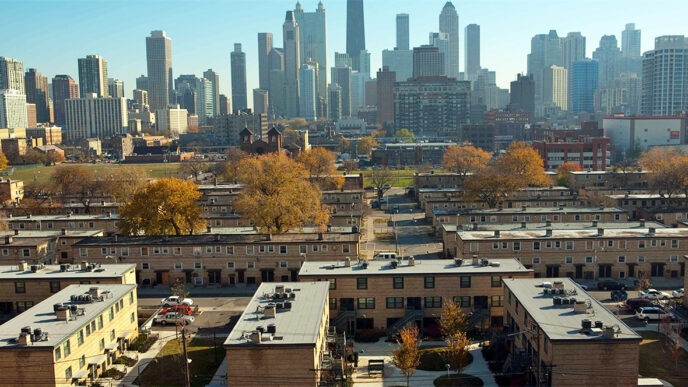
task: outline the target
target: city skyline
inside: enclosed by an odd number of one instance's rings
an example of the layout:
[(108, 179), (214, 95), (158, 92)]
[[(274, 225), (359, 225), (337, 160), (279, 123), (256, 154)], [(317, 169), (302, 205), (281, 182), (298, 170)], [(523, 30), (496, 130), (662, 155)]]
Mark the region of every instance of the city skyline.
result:
[[(258, 88), (258, 61), (256, 37), (259, 32), (272, 32), (275, 42), (282, 42), (281, 24), (285, 11), (294, 9), (294, 1), (265, 1), (259, 11), (251, 2), (237, 1), (227, 4), (210, 1), (218, 10), (208, 17), (208, 22), (191, 29), (178, 23), (183, 14), (174, 3), (159, 13), (148, 13), (145, 19), (140, 16), (160, 2), (154, 1), (140, 5), (140, 14), (133, 14), (135, 2), (128, 2), (81, 7), (79, 19), (72, 30), (56, 30), (40, 27), (32, 36), (8, 34), (0, 43), (0, 54), (24, 61), (24, 69), (35, 68), (50, 79), (57, 74), (66, 74), (78, 79), (77, 59), (94, 53), (108, 61), (108, 76), (125, 81), (125, 96), (131, 97), (136, 77), (146, 73), (145, 37), (153, 30), (164, 30), (172, 40), (173, 74), (200, 74), (212, 67), (220, 76), (220, 93), (231, 95), (229, 56), (235, 42), (241, 42), (247, 57), (247, 90)], [(526, 9), (515, 2), (505, 2), (501, 5), (509, 16), (509, 31), (504, 30), (505, 17), (489, 13), (486, 5), (454, 3), (459, 16), (459, 32), (469, 24), (481, 25), (481, 65), (497, 73), (497, 85), (506, 89), (517, 73), (526, 72), (526, 56), (530, 48), (530, 37), (555, 28), (561, 37), (570, 32), (579, 32), (587, 38), (586, 57), (591, 57), (602, 35), (614, 35), (621, 43), (621, 32), (627, 23), (634, 23), (642, 32), (641, 53), (653, 49), (655, 37), (662, 35), (688, 34), (676, 28), (679, 16), (658, 10), (641, 8), (639, 1), (623, 2), (627, 7), (643, 10), (636, 15), (610, 23), (605, 12), (616, 8), (617, 2), (602, 4), (586, 1), (574, 7), (536, 2)], [(366, 17), (366, 47), (371, 54), (371, 70), (375, 73), (382, 65), (382, 49), (393, 49), (396, 45), (396, 13), (408, 13), (410, 21), (410, 47), (426, 44), (428, 33), (439, 30), (437, 19), (446, 1), (424, 2), (422, 6), (410, 1), (398, 1), (391, 8), (388, 3), (369, 1), (364, 3), (365, 14), (377, 16), (371, 21), (371, 16)], [(334, 51), (344, 52), (346, 44), (346, 2), (323, 1), (328, 17), (327, 59), (334, 64)], [(5, 8), (9, 17), (4, 26), (9, 31), (30, 12), (50, 14), (53, 19), (69, 12), (68, 0), (57, 4), (38, 1), (20, 5), (8, 3)], [(120, 15), (135, 19), (117, 34), (94, 35), (86, 42), (79, 31), (103, 25), (105, 19)], [(553, 15), (564, 10), (571, 16), (555, 23), (539, 16), (549, 13)], [(216, 28), (221, 19), (220, 15), (229, 21), (243, 19), (249, 28), (233, 27), (227, 20), (221, 21), (226, 28)], [(242, 4), (242, 16), (236, 13), (222, 14), (222, 8)], [(305, 10), (314, 10), (319, 2), (314, 0), (300, 2)], [(208, 36), (216, 36), (212, 43), (199, 46), (198, 41), (208, 41)], [(509, 37), (509, 45), (503, 45), (505, 34)], [(661, 22), (651, 16), (662, 13)], [(67, 49), (56, 41), (71, 44)], [(460, 58), (464, 56), (464, 47), (460, 47)]]

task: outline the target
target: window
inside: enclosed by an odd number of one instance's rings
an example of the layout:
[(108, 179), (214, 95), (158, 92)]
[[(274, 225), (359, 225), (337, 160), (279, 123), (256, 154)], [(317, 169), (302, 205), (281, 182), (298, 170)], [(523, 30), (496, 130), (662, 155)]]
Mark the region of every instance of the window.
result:
[(181, 255), (182, 253), (182, 248), (180, 247), (174, 247), (173, 250), (173, 255)]
[[(133, 304), (134, 300), (134, 296), (133, 292), (130, 292), (129, 295), (129, 305)], [(102, 320), (102, 315), (101, 318)]]
[(573, 264), (574, 262), (574, 261), (573, 257), (572, 257), (568, 256), (570, 257), (565, 257), (565, 264)]
[(205, 249), (205, 253), (209, 255), (213, 253), (213, 246), (206, 246)]
[(279, 254), (287, 254), (288, 252), (287, 246), (285, 245), (280, 245), (279, 248)]
[(508, 242), (502, 242), (502, 249), (507, 249), (508, 247)]
[(493, 249), (499, 249), (499, 243), (497, 242), (493, 242)]
[(183, 268), (183, 264), (180, 262), (176, 262), (173, 264), (173, 268), (176, 270), (182, 270)]
[(79, 256), (82, 257), (87, 257), (88, 255), (88, 249), (86, 248), (79, 248)]
[(533, 242), (533, 250), (538, 251), (541, 249), (541, 242)]
[(350, 253), (350, 245), (346, 244), (344, 245), (342, 245), (342, 252), (345, 253)]
[(555, 245), (554, 247), (558, 249), (562, 248), (561, 247), (561, 241), (555, 241)]
[(594, 258), (590, 256), (586, 257), (585, 258), (585, 263), (588, 264), (593, 264), (594, 260)]
[(404, 301), (403, 297), (387, 297), (386, 300), (386, 308), (389, 309), (402, 309), (404, 306)]
[(79, 346), (83, 345), (84, 341), (84, 339), (83, 330), (79, 330), (77, 333), (77, 342), (78, 346)]
[(82, 355), (79, 359), (79, 368), (83, 368), (86, 362), (85, 355)]
[(396, 289), (403, 289), (404, 287), (404, 278), (402, 277), (393, 277), (393, 288)]
[(375, 298), (371, 297), (366, 297), (368, 298), (359, 298), (357, 299), (358, 309), (375, 309)]
[(521, 243), (519, 242), (513, 242), (513, 250), (516, 251), (520, 251), (520, 249)]
[(255, 250), (254, 247), (256, 246), (245, 246), (246, 255), (254, 255)]
[(135, 319), (135, 314), (133, 311), (130, 315), (130, 322), (133, 323)]
[(614, 245), (614, 241), (612, 240), (608, 240), (607, 242), (607, 246), (609, 247), (613, 247)]
[(441, 297), (437, 296), (432, 296), (434, 297), (424, 297), (424, 307), (427, 308), (441, 308), (442, 306), (442, 301)]
[(23, 249), (22, 252), (22, 256), (25, 257), (30, 257), (30, 249)]
[(113, 328), (110, 332), (110, 341), (114, 341), (115, 339), (115, 331)]
[(226, 263), (227, 267), (227, 269), (233, 270), (235, 267), (235, 262), (231, 262), (231, 261)]
[(320, 246), (316, 244), (312, 245), (312, 249), (311, 247), (312, 252), (318, 252), (319, 250), (319, 248)]
[(140, 255), (143, 256), (147, 256), (149, 255), (148, 250), (149, 249), (145, 247), (141, 247), (143, 248), (140, 248)]
[(533, 257), (532, 260), (532, 264), (540, 264), (541, 262), (540, 257)]
[(336, 288), (336, 278), (330, 278), (329, 280), (328, 278), (329, 284), (329, 289), (331, 290), (335, 290)]
[(503, 306), (504, 297), (501, 295), (495, 295), (491, 296), (491, 306), (495, 307), (499, 307)]
[(469, 296), (457, 296), (455, 297), (454, 298), (454, 302), (459, 306), (463, 308), (470, 307), (471, 305), (471, 297)]
[(645, 263), (646, 260), (644, 256), (640, 256), (637, 258), (637, 262), (640, 263)]
[(120, 255), (123, 256), (129, 256), (129, 248), (121, 248), (120, 251)]
[(246, 268), (249, 269), (254, 269), (255, 267), (255, 262), (253, 261), (249, 262), (246, 263)]
[(26, 291), (25, 282), (21, 281), (16, 281), (15, 284), (15, 293), (22, 293), (20, 294), (26, 293)]
[(302, 254), (306, 254), (308, 251), (308, 249), (306, 245), (299, 245), (299, 253)]
[(101, 338), (100, 342), (99, 340), (99, 350), (102, 351), (103, 351), (105, 346), (105, 342), (104, 338)]
[(149, 270), (150, 268), (150, 264), (148, 263), (141, 263), (141, 269), (144, 270)]
[(71, 352), (70, 342), (68, 338), (64, 343), (63, 346), (63, 353), (65, 358), (69, 356), (70, 356)]
[(429, 288), (434, 288), (435, 286), (435, 277), (433, 276), (426, 276), (424, 279), (424, 288), (428, 289)]
[(329, 309), (332, 310), (336, 310), (337, 308), (337, 299), (335, 298), (329, 298)]
[(225, 251), (226, 249), (226, 255), (234, 255), (234, 247), (232, 246), (226, 246)]
[(53, 293), (57, 293), (59, 290), (60, 292), (60, 281), (50, 281), (50, 292)]
[(202, 269), (203, 266), (201, 262), (194, 262), (194, 269)]
[(646, 241), (644, 240), (639, 240), (638, 243), (638, 248), (643, 249), (646, 247)]
[(61, 359), (61, 349), (62, 348), (58, 347), (54, 350), (54, 356), (56, 361)]
[(674, 249), (679, 247), (679, 243), (678, 240), (677, 240), (673, 239), (675, 240), (671, 240), (671, 248)]
[(672, 257), (671, 255), (669, 261), (673, 263), (679, 262), (678, 261), (678, 256), (674, 255)]
[(288, 262), (286, 261), (279, 261), (279, 267), (282, 268), (288, 268)]
[(65, 379), (69, 382), (71, 383), (72, 381), (72, 367), (70, 366), (65, 369)]
[(368, 285), (367, 278), (357, 278), (357, 289), (368, 289)]
[(259, 248), (259, 253), (265, 253), (266, 251), (266, 246), (264, 245), (260, 245)]
[(618, 256), (618, 263), (625, 263), (626, 261), (626, 257), (624, 256)]
[[(98, 330), (102, 329), (103, 327), (103, 317), (104, 316), (100, 315), (97, 320)], [(133, 296), (133, 293), (130, 294)]]
[(109, 321), (112, 321), (114, 318), (114, 307), (111, 307), (109, 311)]
[(470, 288), (471, 286), (471, 277), (469, 276), (460, 276), (460, 288)]
[(657, 240), (651, 240), (651, 246), (653, 247), (657, 247)]
[(572, 241), (567, 241), (565, 246), (566, 250), (573, 250), (574, 248), (574, 242)]
[(491, 287), (493, 288), (497, 288), (502, 286), (501, 282), (502, 278), (501, 276), (491, 276)]

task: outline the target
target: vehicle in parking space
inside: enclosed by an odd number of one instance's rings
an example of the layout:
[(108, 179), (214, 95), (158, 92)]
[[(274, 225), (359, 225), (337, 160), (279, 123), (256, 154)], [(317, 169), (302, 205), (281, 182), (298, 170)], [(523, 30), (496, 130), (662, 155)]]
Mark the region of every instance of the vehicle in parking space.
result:
[(618, 302), (626, 300), (628, 297), (627, 291), (623, 290), (612, 290), (610, 296), (613, 301)]
[(598, 284), (598, 289), (603, 290), (624, 290), (626, 289), (626, 285), (622, 283), (618, 282), (614, 280), (603, 280), (605, 281), (600, 281)]
[(673, 316), (662, 309), (662, 308), (654, 306), (656, 307), (641, 307), (636, 310), (635, 314), (638, 319), (643, 320), (647, 322), (651, 320), (656, 320), (658, 321), (666, 317), (673, 318)]
[(391, 185), (389, 184), (385, 184), (382, 186), (383, 187), (381, 188), (386, 190), (391, 188)]
[(160, 313), (160, 314), (164, 314), (172, 312), (179, 313), (185, 315), (192, 315), (193, 311), (189, 305), (176, 305), (168, 308), (163, 308)]
[(397, 258), (397, 254), (396, 252), (386, 251), (382, 251), (380, 252), (379, 252), (374, 255), (374, 259), (386, 260), (391, 259), (395, 259)]
[(577, 282), (575, 282), (576, 284), (582, 288), (582, 289), (587, 291), (588, 290), (588, 286)]
[(182, 324), (187, 325), (193, 323), (195, 319), (193, 316), (186, 315), (176, 312), (168, 312), (162, 315), (162, 313), (155, 317), (153, 321), (154, 323), (162, 325), (182, 323)]
[(165, 307), (168, 307), (178, 305), (185, 305), (189, 306), (193, 304), (193, 300), (188, 298), (184, 298), (177, 296), (171, 296), (161, 300), (161, 305)]
[(366, 186), (364, 189), (364, 190), (369, 191), (371, 191), (375, 189), (374, 187), (369, 185), (370, 186)]
[(376, 208), (380, 208), (380, 202), (377, 200), (375, 200), (371, 202), (371, 208), (376, 209)]
[(630, 311), (631, 312), (635, 313), (635, 311), (641, 307), (648, 307), (657, 306), (655, 302), (651, 300), (644, 298), (633, 298), (625, 300), (626, 309)]
[(684, 296), (684, 288), (680, 288), (672, 292), (672, 296), (675, 298), (679, 298)]
[(643, 298), (661, 300), (667, 300), (671, 298), (671, 296), (667, 293), (653, 289), (647, 289), (649, 290), (639, 292), (639, 297)]

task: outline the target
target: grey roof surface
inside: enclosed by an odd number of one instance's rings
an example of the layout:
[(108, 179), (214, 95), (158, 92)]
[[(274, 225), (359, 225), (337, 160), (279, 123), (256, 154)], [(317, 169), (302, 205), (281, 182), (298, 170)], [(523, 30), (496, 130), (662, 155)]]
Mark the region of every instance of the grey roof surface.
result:
[[(528, 314), (543, 331), (551, 341), (562, 340), (641, 340), (641, 337), (577, 284), (569, 278), (508, 278), (503, 280), (504, 284), (521, 304)], [(538, 286), (546, 281), (551, 282), (556, 280), (563, 281), (564, 289), (575, 290), (576, 294), (571, 297), (591, 303), (586, 313), (578, 313), (573, 311), (573, 306), (569, 305), (553, 306), (553, 296), (543, 295), (543, 288)], [(581, 332), (582, 320), (587, 318), (591, 320), (594, 326), (594, 321), (602, 321), (605, 326), (615, 326), (619, 328), (619, 332), (612, 338), (601, 336), (594, 336)]]
[(28, 222), (51, 221), (68, 221), (91, 220), (115, 220), (119, 219), (119, 214), (70, 214), (58, 214), (56, 215), (41, 215), (19, 216), (15, 216), (3, 218), (0, 218), (2, 220), (10, 222), (15, 222), (24, 221)]
[(118, 236), (92, 237), (86, 238), (76, 243), (75, 246), (130, 245), (199, 245), (237, 243), (279, 243), (300, 242), (307, 243), (330, 242), (358, 242), (358, 234), (352, 233), (322, 233), (322, 239), (315, 233), (298, 233), (277, 234), (224, 234), (218, 233), (191, 235), (147, 236)]
[(563, 214), (570, 213), (625, 213), (626, 211), (617, 207), (579, 207), (567, 206), (565, 207), (526, 207), (525, 210), (521, 208), (486, 209), (466, 209), (467, 213), (479, 215), (482, 214), (488, 215), (505, 214), (540, 214), (559, 213)]
[(667, 200), (678, 199), (684, 199), (687, 195), (678, 193), (672, 194), (672, 197), (663, 196), (657, 193), (649, 193), (645, 194), (611, 194), (606, 196), (613, 199), (658, 199), (656, 200), (663, 199)]
[[(98, 284), (97, 287), (103, 292), (108, 290), (113, 297), (105, 298), (103, 302), (83, 303), (77, 303), (79, 308), (83, 308), (84, 314), (71, 321), (57, 320), (52, 306), (57, 303), (63, 303), (71, 305), (70, 297), (73, 295), (84, 294), (88, 292), (90, 288), (97, 285), (70, 285), (0, 326), (0, 349), (20, 347), (21, 345), (11, 341), (18, 337), (23, 327), (40, 328), (48, 334), (48, 340), (35, 342), (26, 347), (54, 347), (73, 335), (86, 324), (108, 309), (112, 304), (137, 287), (133, 284)], [(74, 349), (77, 344), (72, 343)]]
[(457, 231), (457, 236), (464, 241), (469, 240), (480, 240), (521, 239), (535, 239), (539, 240), (566, 239), (597, 238), (640, 238), (655, 237), (659, 238), (688, 237), (688, 228), (657, 228), (652, 235), (649, 232), (649, 228), (635, 228), (633, 229), (605, 229), (603, 235), (599, 235), (596, 229), (584, 230), (562, 230), (552, 229), (552, 237), (546, 237), (544, 230), (532, 230), (510, 231), (501, 232), (497, 238), (494, 234), (494, 231)]
[(349, 275), (355, 276), (372, 275), (414, 275), (431, 274), (435, 275), (450, 274), (485, 274), (525, 272), (529, 272), (533, 270), (525, 268), (517, 259), (500, 259), (490, 260), (490, 262), (499, 262), (499, 266), (485, 266), (475, 265), (469, 260), (464, 260), (461, 266), (457, 266), (454, 260), (444, 259), (434, 259), (426, 260), (417, 259), (412, 267), (406, 259), (394, 269), (390, 260), (367, 260), (368, 267), (364, 269), (359, 262), (352, 261), (350, 266), (345, 266), (344, 261), (317, 262), (309, 261), (303, 263), (298, 276), (323, 276), (327, 277)]
[[(302, 345), (314, 345), (318, 339), (319, 332), (329, 292), (329, 282), (323, 281), (319, 282), (297, 282), (269, 283), (263, 282), (257, 290), (223, 345), (227, 346), (257, 346)], [(291, 300), (292, 306), (290, 310), (278, 310), (274, 317), (264, 318), (263, 312), (257, 312), (258, 308), (262, 308), (274, 301), (263, 296), (268, 293), (274, 293), (276, 285), (283, 285), (295, 292), (295, 298)], [(254, 331), (259, 325), (267, 328), (268, 324), (275, 324), (276, 328), (275, 336), (282, 337), (281, 340), (264, 341), (260, 343), (254, 343), (244, 337), (244, 333)]]
[[(536, 223), (526, 222), (526, 228), (521, 228), (521, 222), (490, 224), (477, 224), (477, 231), (491, 231), (498, 230), (503, 231), (536, 230), (540, 229), (544, 231), (548, 228), (555, 230), (597, 230), (598, 228), (611, 229), (647, 229), (648, 227), (661, 228), (667, 228), (667, 226), (661, 223), (652, 221), (645, 221), (644, 223), (631, 221), (623, 222), (598, 222), (597, 225), (593, 225), (592, 222), (551, 222), (550, 224), (544, 223)], [(473, 224), (463, 224), (463, 230), (469, 231), (473, 230)], [(452, 225), (455, 232), (458, 226)], [(444, 227), (448, 231), (452, 229)]]
[(43, 269), (33, 272), (30, 270), (20, 271), (18, 266), (0, 266), (0, 280), (8, 279), (15, 280), (54, 279), (81, 278), (114, 278), (121, 277), (130, 270), (135, 268), (136, 264), (109, 264), (107, 265), (102, 265), (96, 269), (103, 269), (103, 271), (87, 271), (81, 270), (80, 265), (71, 265), (67, 271), (62, 272), (59, 265), (45, 265)]
[(0, 232), (0, 238), (3, 238), (7, 236), (11, 236), (15, 239), (26, 238), (51, 238), (60, 237), (64, 238), (73, 237), (85, 237), (94, 236), (103, 232), (102, 230), (98, 229), (81, 230), (75, 229), (66, 230), (64, 235), (61, 230), (23, 230), (4, 231)]

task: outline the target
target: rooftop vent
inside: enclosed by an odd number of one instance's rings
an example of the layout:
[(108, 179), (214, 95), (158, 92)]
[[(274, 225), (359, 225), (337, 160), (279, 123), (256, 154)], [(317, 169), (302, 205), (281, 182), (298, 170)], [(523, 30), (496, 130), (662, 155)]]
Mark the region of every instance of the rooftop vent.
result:
[(544, 282), (542, 282), (541, 285), (543, 288), (552, 288), (552, 283), (547, 281)]
[(547, 228), (545, 233), (545, 237), (552, 237), (552, 230), (551, 228)]
[(526, 229), (527, 227), (527, 222), (523, 221), (522, 223), (521, 221), (521, 228)]
[(596, 227), (598, 226), (598, 222), (597, 220), (593, 220), (592, 223), (592, 227)]
[(476, 222), (472, 223), (472, 230), (476, 231), (477, 229), (478, 231), (478, 223), (474, 223)]
[(459, 258), (455, 258), (454, 261), (455, 265), (458, 267), (462, 266), (463, 260)]
[(581, 320), (581, 330), (584, 332), (589, 332), (592, 328), (592, 321), (589, 319), (586, 318)]
[(479, 265), (479, 259), (477, 255), (473, 255), (472, 258), (472, 265)]
[(489, 264), (489, 260), (486, 258), (482, 258), (480, 261), (481, 266), (488, 266)]
[(600, 236), (604, 236), (604, 228), (598, 228), (597, 231), (597, 235)]
[(592, 328), (589, 330), (589, 334), (593, 336), (600, 336), (603, 334), (603, 330), (599, 328)]
[(650, 227), (648, 230), (648, 234), (651, 235), (655, 235), (656, 229), (654, 227)]
[(274, 334), (276, 333), (276, 325), (274, 324), (268, 324), (267, 327), (267, 333)]
[(490, 261), (490, 266), (493, 267), (500, 267), (501, 263), (498, 261), (492, 261), (491, 263)]
[(281, 294), (285, 292), (285, 286), (283, 285), (276, 285), (275, 288), (275, 293)]
[(564, 286), (563, 281), (559, 280), (555, 280), (554, 282), (553, 280), (553, 286), (551, 287), (558, 289), (564, 288)]
[(361, 261), (361, 266), (363, 269), (367, 269), (368, 265), (368, 261), (364, 259), (364, 260)]
[(29, 268), (29, 266), (27, 262), (25, 261), (20, 261), (19, 266), (19, 270), (22, 271), (27, 271)]
[(392, 260), (390, 263), (391, 268), (393, 269), (397, 268), (398, 262), (396, 260)]
[(500, 230), (494, 230), (494, 237), (499, 238), (500, 236)]
[(547, 220), (546, 223), (546, 227), (551, 227), (552, 223), (550, 220)]
[(526, 211), (527, 210), (527, 206), (526, 205), (522, 205), (521, 208), (522, 211)]
[(346, 257), (344, 262), (344, 266), (346, 267), (350, 267), (351, 265), (351, 261), (350, 257)]
[(263, 312), (265, 317), (265, 318), (272, 317), (274, 318), (275, 316), (276, 311), (276, 307), (274, 303), (270, 303), (265, 307)]
[(587, 300), (576, 300), (574, 306), (574, 312), (579, 313), (586, 313), (588, 308)]
[(60, 270), (61, 272), (65, 272), (68, 271), (69, 267), (69, 264), (60, 264)]
[(409, 256), (408, 263), (409, 266), (414, 266), (415, 264), (415, 258), (413, 256)]
[(645, 219), (640, 219), (640, 227), (645, 227)]

